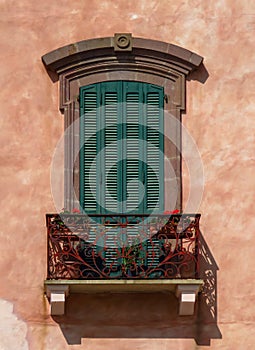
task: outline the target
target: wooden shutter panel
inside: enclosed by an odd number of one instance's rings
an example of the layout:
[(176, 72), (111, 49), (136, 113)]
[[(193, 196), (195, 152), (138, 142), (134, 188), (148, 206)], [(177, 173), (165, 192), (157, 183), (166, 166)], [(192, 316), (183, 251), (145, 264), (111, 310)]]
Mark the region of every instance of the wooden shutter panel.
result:
[(102, 195), (101, 201), (102, 207), (103, 205), (101, 212), (111, 213), (109, 212), (118, 213), (122, 212), (121, 203), (121, 197), (122, 189), (120, 185), (122, 182), (120, 165), (121, 151), (119, 144), (121, 137), (121, 120), (122, 116), (121, 103), (122, 97), (121, 82), (107, 82), (101, 84), (101, 92), (102, 106), (100, 112), (100, 116), (102, 132), (101, 143), (101, 153), (100, 166), (102, 174), (102, 187), (100, 191)]
[[(100, 112), (101, 128), (102, 128), (101, 139), (101, 156), (100, 160), (102, 176), (102, 184), (100, 190), (101, 196), (101, 213), (111, 213), (115, 214), (121, 212), (121, 196), (122, 188), (120, 187), (121, 181), (120, 161), (121, 150), (118, 143), (121, 138), (121, 131), (120, 126), (122, 114), (121, 107), (122, 94), (121, 89), (121, 82), (106, 82), (101, 84), (101, 98), (102, 104)], [(116, 276), (118, 276), (117, 268), (121, 262), (119, 258), (119, 241), (121, 227), (109, 227), (106, 228), (104, 237), (105, 241), (104, 243), (107, 248), (104, 253), (104, 257), (106, 262), (106, 266), (112, 268), (110, 269), (116, 268)]]
[(140, 200), (143, 196), (142, 181), (143, 183), (143, 164), (144, 158), (142, 137), (143, 139), (142, 131), (141, 116), (143, 112), (143, 84), (136, 82), (123, 82), (123, 93), (124, 97), (123, 110), (123, 185), (123, 213), (137, 212), (139, 213), (143, 212), (142, 203)]
[(146, 126), (145, 130), (146, 134), (146, 196), (145, 211), (150, 211), (154, 210), (158, 211), (162, 211), (164, 207), (164, 141), (163, 130), (164, 116), (163, 111), (164, 101), (163, 96), (164, 98), (163, 88), (148, 84), (145, 84), (145, 106)]
[(98, 208), (97, 201), (97, 190), (99, 183), (97, 164), (94, 163), (98, 152), (98, 137), (97, 133), (98, 127), (99, 97), (97, 85), (90, 85), (92, 86), (82, 87), (80, 95), (80, 166), (80, 199), (81, 205), (87, 213), (96, 213)]
[[(164, 207), (164, 138), (163, 134), (164, 126), (164, 114), (163, 110), (164, 104), (164, 93), (162, 88), (152, 85), (146, 84), (145, 89), (145, 116), (146, 120), (145, 122), (146, 126), (145, 130), (146, 148), (146, 172), (145, 170), (146, 177), (145, 181), (146, 185), (146, 189), (145, 212), (159, 211), (163, 211)], [(147, 242), (147, 256), (146, 263), (149, 268), (155, 268), (159, 262), (160, 248), (158, 240), (151, 237)]]

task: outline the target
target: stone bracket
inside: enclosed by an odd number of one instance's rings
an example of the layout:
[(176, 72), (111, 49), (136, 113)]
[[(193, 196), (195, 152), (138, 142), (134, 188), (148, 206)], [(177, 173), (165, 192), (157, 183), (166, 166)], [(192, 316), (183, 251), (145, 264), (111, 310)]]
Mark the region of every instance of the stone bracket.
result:
[(64, 315), (65, 311), (65, 301), (69, 294), (69, 286), (67, 285), (50, 285), (46, 286), (46, 294), (50, 302), (50, 314), (53, 315)]
[(176, 295), (179, 300), (179, 315), (182, 316), (189, 315), (193, 315), (194, 313), (194, 309), (196, 300), (200, 287), (199, 285), (195, 285), (189, 284), (191, 285), (177, 285), (176, 290)]

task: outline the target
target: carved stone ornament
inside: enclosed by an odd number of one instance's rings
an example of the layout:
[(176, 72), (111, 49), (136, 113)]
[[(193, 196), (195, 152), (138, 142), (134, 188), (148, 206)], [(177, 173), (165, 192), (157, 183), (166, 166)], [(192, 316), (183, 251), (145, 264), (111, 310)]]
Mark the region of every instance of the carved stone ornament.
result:
[(132, 51), (132, 35), (129, 33), (115, 33), (114, 38), (114, 51)]

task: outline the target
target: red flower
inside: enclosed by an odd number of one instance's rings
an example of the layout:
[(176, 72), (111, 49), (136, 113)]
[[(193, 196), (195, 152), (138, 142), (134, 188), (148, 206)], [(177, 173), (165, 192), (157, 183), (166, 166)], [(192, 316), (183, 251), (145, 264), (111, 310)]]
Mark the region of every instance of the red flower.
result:
[(72, 213), (80, 213), (80, 210), (76, 208), (75, 207), (72, 211)]
[(165, 215), (178, 214), (180, 211), (177, 209), (176, 209), (172, 211), (165, 210), (164, 213)]
[(177, 208), (176, 210), (172, 211), (172, 214), (178, 214), (180, 212)]

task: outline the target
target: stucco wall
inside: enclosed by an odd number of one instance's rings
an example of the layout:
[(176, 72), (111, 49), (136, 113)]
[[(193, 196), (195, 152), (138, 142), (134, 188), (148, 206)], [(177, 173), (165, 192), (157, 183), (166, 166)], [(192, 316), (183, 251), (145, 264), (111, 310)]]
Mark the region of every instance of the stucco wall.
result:
[[(1, 60), (0, 71), (1, 87), (1, 230), (0, 261), (1, 284), (0, 289), (0, 349), (7, 350), (18, 349), (94, 349), (192, 349), (209, 348), (216, 349), (254, 349), (255, 331), (253, 278), (255, 271), (252, 242), (254, 223), (253, 209), (254, 123), (255, 104), (253, 96), (255, 85), (254, 45), (255, 23), (255, 5), (248, 1), (174, 1), (170, 0), (110, 1), (24, 1), (1, 0), (0, 4)], [(159, 40), (179, 45), (203, 56), (205, 68), (187, 82), (187, 107), (183, 119), (183, 123), (197, 144), (203, 164), (205, 180), (203, 196), (199, 210), (202, 214), (201, 229), (214, 276), (213, 282), (217, 284), (216, 296), (212, 293), (216, 287), (207, 285), (206, 294), (198, 306), (197, 315), (190, 318), (179, 318), (176, 313), (177, 303), (174, 297), (150, 294), (146, 295), (124, 295), (71, 296), (67, 304), (67, 316), (52, 319), (48, 314), (48, 305), (43, 293), (43, 281), (46, 276), (46, 242), (45, 213), (55, 211), (51, 194), (50, 167), (56, 145), (63, 132), (63, 118), (58, 109), (58, 82), (53, 84), (41, 62), (42, 55), (63, 45), (95, 37), (111, 36), (116, 32), (132, 32), (133, 36)], [(184, 187), (184, 204), (188, 201), (190, 180), (188, 167), (184, 163), (183, 171)], [(187, 160), (193, 156), (184, 137), (183, 148)], [(62, 189), (63, 175), (60, 170), (58, 187)], [(200, 189), (199, 181), (191, 184)]]

